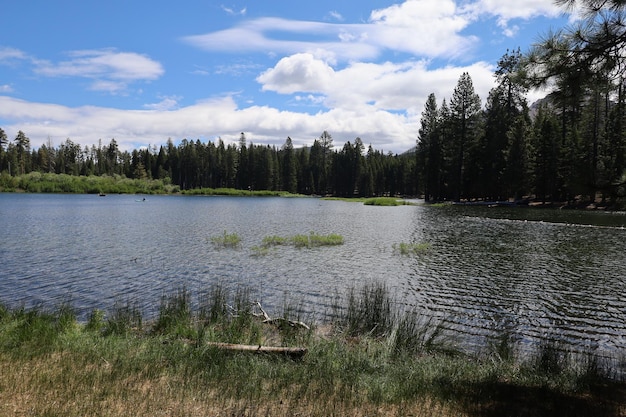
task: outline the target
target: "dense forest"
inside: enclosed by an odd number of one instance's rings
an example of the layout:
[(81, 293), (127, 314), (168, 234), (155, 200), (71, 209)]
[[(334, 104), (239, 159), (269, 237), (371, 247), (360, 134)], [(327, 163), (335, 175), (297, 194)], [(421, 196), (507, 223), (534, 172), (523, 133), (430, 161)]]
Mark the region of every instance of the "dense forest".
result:
[[(353, 196), (401, 195), (422, 196), (428, 201), (497, 200), (581, 201), (623, 205), (626, 194), (626, 105), (624, 72), (626, 39), (625, 4), (616, 0), (583, 2), (586, 18), (577, 26), (552, 33), (526, 53), (508, 50), (499, 61), (494, 75), (496, 83), (483, 104), (474, 89), (470, 73), (462, 73), (451, 96), (439, 102), (433, 93), (427, 98), (416, 137), (416, 147), (401, 154), (393, 154), (366, 147), (359, 137), (336, 148), (331, 134), (326, 130), (309, 146), (295, 149), (289, 136), (281, 147), (252, 144), (242, 132), (238, 144), (184, 139), (176, 146), (171, 139), (159, 147), (121, 151), (115, 139), (85, 148), (69, 139), (55, 148), (50, 142), (32, 150), (27, 134), (20, 130), (12, 141), (0, 127), (0, 176), (15, 176), (35, 172), (76, 175), (117, 176), (141, 179), (162, 179), (185, 190), (199, 188), (231, 188), (247, 190), (280, 190), (303, 194)], [(551, 92), (542, 100), (529, 106), (525, 97), (529, 88), (548, 86)], [(559, 0), (560, 5), (571, 6), (575, 0)]]

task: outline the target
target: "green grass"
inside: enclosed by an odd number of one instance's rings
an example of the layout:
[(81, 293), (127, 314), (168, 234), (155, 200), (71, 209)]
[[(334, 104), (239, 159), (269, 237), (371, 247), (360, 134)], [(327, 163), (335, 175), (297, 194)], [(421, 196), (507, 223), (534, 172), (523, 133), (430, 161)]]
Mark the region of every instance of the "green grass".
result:
[[(183, 288), (170, 295), (163, 295), (156, 319), (144, 320), (134, 302), (118, 303), (108, 312), (96, 311), (85, 324), (78, 323), (72, 306), (66, 303), (53, 310), (0, 307), (0, 415), (24, 415), (145, 416), (162, 414), (195, 416), (222, 415), (324, 416), (329, 415), (423, 416), (570, 415), (620, 416), (626, 411), (626, 389), (623, 383), (609, 379), (611, 364), (589, 353), (583, 360), (548, 338), (527, 356), (518, 356), (512, 338), (504, 337), (492, 348), (474, 357), (457, 350), (444, 338), (441, 324), (418, 311), (401, 311), (385, 284), (369, 283), (338, 297), (334, 320), (316, 323), (308, 319), (311, 329), (267, 324), (249, 290), (243, 286), (230, 289), (218, 283), (196, 297)], [(309, 352), (300, 360), (268, 355), (228, 352), (212, 346), (207, 342), (220, 342), (307, 347)], [(298, 305), (285, 301), (280, 312), (267, 311), (272, 316), (301, 322)]]

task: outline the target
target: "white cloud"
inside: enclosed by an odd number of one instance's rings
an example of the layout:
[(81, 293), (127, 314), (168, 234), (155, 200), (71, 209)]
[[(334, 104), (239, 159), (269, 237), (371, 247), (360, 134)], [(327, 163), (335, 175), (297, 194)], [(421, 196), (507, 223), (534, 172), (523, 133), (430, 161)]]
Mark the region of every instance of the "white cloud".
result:
[(28, 59), (28, 56), (22, 51), (14, 48), (6, 47), (0, 47), (0, 64), (5, 65), (12, 65), (19, 61)]
[(539, 16), (548, 16), (555, 17), (562, 13), (562, 9), (555, 5), (553, 1), (539, 0), (520, 0), (512, 1), (490, 0), (479, 0), (466, 6), (471, 9), (476, 13), (497, 16), (502, 19), (507, 20), (518, 18), (523, 19), (528, 19)]
[(564, 11), (555, 5), (553, 1), (539, 0), (520, 0), (512, 1), (490, 0), (479, 0), (475, 2), (467, 4), (463, 7), (465, 13), (472, 15), (475, 20), (482, 16), (492, 16), (496, 17), (498, 26), (502, 29), (504, 36), (513, 37), (520, 28), (516, 25), (510, 25), (510, 21), (514, 19), (528, 20), (540, 16), (557, 17)]
[(178, 108), (178, 103), (182, 97), (178, 96), (164, 96), (161, 101), (157, 103), (153, 103), (145, 104), (144, 108), (151, 110), (160, 110), (158, 111), (172, 110)]
[(5, 85), (0, 85), (0, 93), (9, 93), (13, 92), (13, 87), (9, 84), (3, 84)]
[(299, 53), (280, 60), (275, 67), (267, 70), (256, 79), (263, 85), (263, 90), (275, 91), (283, 94), (287, 94), (299, 92), (311, 92), (316, 93), (328, 90), (330, 81), (333, 77), (334, 71), (325, 61), (315, 58), (311, 53)]
[(332, 20), (339, 21), (339, 22), (344, 21), (344, 19), (342, 15), (337, 11), (333, 11), (335, 10), (328, 12), (328, 18)]
[(248, 8), (244, 7), (238, 10), (237, 9), (233, 7), (229, 7), (222, 5), (221, 6), (222, 10), (226, 12), (227, 14), (235, 16), (238, 15), (244, 15), (247, 13), (247, 9)]
[(493, 87), (493, 73), (494, 69), (491, 65), (481, 62), (462, 67), (447, 67), (435, 69), (429, 68), (429, 62), (425, 60), (396, 63), (386, 62), (381, 64), (371, 63), (353, 63), (340, 70), (335, 70), (322, 60), (317, 59), (310, 54), (296, 54), (282, 59), (272, 68), (260, 75), (256, 80), (262, 84), (263, 91), (274, 91), (281, 94), (308, 93), (325, 96), (325, 106), (350, 109), (372, 106), (378, 110), (397, 111), (412, 109), (432, 92), (439, 96), (449, 95), (461, 74), (467, 70), (474, 79), (477, 90), (485, 99), (489, 89)]
[[(310, 53), (319, 58), (323, 58), (330, 62), (336, 61), (369, 60), (376, 58), (385, 50), (392, 50), (422, 56), (455, 56), (470, 49), (477, 40), (473, 37), (458, 34), (470, 23), (469, 17), (463, 15), (452, 0), (420, 0), (407, 2), (383, 9), (372, 11), (369, 22), (353, 24), (300, 21), (268, 17), (245, 21), (232, 28), (205, 34), (186, 37), (182, 40), (203, 50), (229, 52), (259, 52), (283, 54)], [(297, 41), (285, 40), (291, 36), (270, 37), (279, 33), (311, 39)]]
[(35, 60), (34, 73), (49, 77), (80, 77), (94, 80), (91, 89), (101, 91), (118, 92), (125, 89), (129, 83), (139, 81), (148, 81), (157, 79), (165, 72), (161, 64), (144, 55), (130, 52), (120, 52), (114, 49), (104, 49), (100, 50), (81, 50), (68, 53), (70, 60), (55, 63), (45, 60)]

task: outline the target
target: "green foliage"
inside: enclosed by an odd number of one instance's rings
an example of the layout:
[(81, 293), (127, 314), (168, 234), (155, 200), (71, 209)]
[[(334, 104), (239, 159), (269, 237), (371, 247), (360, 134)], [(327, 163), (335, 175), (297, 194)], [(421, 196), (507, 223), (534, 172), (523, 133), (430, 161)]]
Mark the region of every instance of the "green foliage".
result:
[(14, 191), (21, 190), (34, 193), (48, 193), (103, 194), (163, 194), (176, 192), (177, 187), (169, 185), (165, 180), (131, 179), (117, 175), (111, 176), (78, 176), (63, 174), (42, 173), (35, 171), (15, 177), (8, 176), (6, 173), (0, 174), (0, 191)]

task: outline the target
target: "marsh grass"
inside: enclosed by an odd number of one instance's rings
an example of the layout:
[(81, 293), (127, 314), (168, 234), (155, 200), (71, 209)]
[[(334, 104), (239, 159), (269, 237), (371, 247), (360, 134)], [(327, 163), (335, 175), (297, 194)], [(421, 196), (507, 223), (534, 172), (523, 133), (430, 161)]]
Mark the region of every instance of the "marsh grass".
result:
[(401, 255), (420, 255), (428, 252), (431, 248), (431, 244), (423, 242), (421, 243), (407, 243), (401, 242), (403, 243), (395, 244), (395, 242), (392, 246), (393, 251)]
[(407, 205), (411, 205), (411, 203), (404, 201), (394, 197), (377, 197), (375, 198), (369, 198), (364, 201), (364, 205), (375, 206), (394, 206)]
[(298, 248), (308, 248), (326, 246), (334, 246), (341, 245), (345, 242), (343, 236), (336, 234), (321, 235), (311, 231), (308, 235), (303, 234), (299, 234), (295, 235), (289, 239), (292, 245)]
[(254, 246), (251, 248), (254, 255), (265, 255), (269, 253), (269, 249), (278, 246), (292, 246), (298, 248), (310, 248), (326, 246), (333, 246), (342, 245), (344, 241), (343, 235), (335, 234), (322, 235), (311, 231), (309, 234), (299, 234), (289, 237), (285, 237), (274, 235), (264, 237), (260, 246)]
[(262, 246), (265, 247), (287, 245), (290, 243), (290, 239), (288, 238), (275, 235), (270, 235), (272, 236), (267, 236), (263, 238), (262, 242)]
[(239, 248), (242, 240), (240, 236), (236, 233), (228, 233), (225, 231), (223, 231), (222, 235), (216, 236), (211, 237), (210, 240), (214, 247), (218, 249), (225, 248)]
[[(351, 290), (338, 302), (342, 316), (333, 332), (299, 329), (266, 325), (255, 312), (251, 291), (244, 287), (230, 289), (220, 283), (210, 288), (194, 303), (192, 295), (184, 288), (162, 298), (155, 321), (141, 320), (133, 302), (120, 303), (105, 316), (96, 312), (88, 324), (77, 324), (74, 311), (66, 305), (51, 311), (0, 308), (0, 415), (75, 415), (88, 416), (217, 415), (326, 416), (330, 415), (421, 416), (573, 415), (622, 416), (626, 410), (624, 384), (606, 379), (600, 370), (604, 363), (590, 356), (587, 364), (574, 366), (573, 356), (555, 342), (544, 342), (527, 361), (500, 355), (500, 360), (491, 360), (493, 354), (476, 357), (431, 348), (441, 343), (441, 325), (414, 311), (399, 311), (387, 287), (373, 282), (364, 288)], [(309, 353), (300, 360), (264, 355), (226, 352), (206, 344), (210, 341), (307, 346)], [(300, 319), (300, 307), (286, 299), (278, 316)], [(359, 313), (357, 308), (373, 310)]]
[[(129, 300), (122, 302), (118, 300), (115, 303), (112, 309), (106, 319), (106, 323), (102, 327), (104, 335), (127, 335), (136, 332), (143, 330), (143, 319), (140, 307), (135, 301)], [(94, 323), (91, 325), (95, 327)]]

